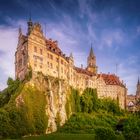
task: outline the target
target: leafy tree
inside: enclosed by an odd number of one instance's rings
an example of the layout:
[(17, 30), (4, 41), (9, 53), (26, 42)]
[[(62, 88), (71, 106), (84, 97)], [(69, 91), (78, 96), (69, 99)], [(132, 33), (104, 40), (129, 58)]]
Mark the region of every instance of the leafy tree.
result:
[(16, 91), (18, 88), (20, 84), (20, 83), (19, 79), (15, 80), (13, 80), (10, 76), (7, 81), (7, 85), (8, 87), (1, 92), (0, 97), (0, 107), (4, 106), (7, 102), (8, 103), (11, 97), (11, 95), (14, 95), (12, 94), (16, 93)]
[(95, 89), (88, 88), (86, 89), (85, 89), (81, 97), (80, 104), (81, 104), (81, 108), (82, 112), (84, 112), (91, 113), (92, 111), (97, 109), (98, 100), (97, 95), (97, 93)]
[(120, 108), (117, 102), (118, 101), (113, 100), (109, 98), (104, 98), (106, 99), (100, 99), (100, 101), (99, 108), (107, 111), (110, 112), (118, 114), (122, 113), (121, 112)]

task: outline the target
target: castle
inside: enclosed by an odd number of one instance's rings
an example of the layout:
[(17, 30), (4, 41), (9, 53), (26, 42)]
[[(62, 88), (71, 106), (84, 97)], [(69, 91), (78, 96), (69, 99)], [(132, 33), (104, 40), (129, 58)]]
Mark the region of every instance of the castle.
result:
[(128, 110), (131, 112), (139, 111), (140, 109), (140, 101), (139, 103), (140, 99), (140, 82), (138, 77), (138, 80), (136, 88), (136, 94), (134, 95), (127, 95), (127, 100), (126, 105)]
[(28, 72), (29, 67), (31, 67), (33, 72), (41, 72), (45, 75), (47, 75), (61, 79), (67, 81), (69, 85), (82, 91), (87, 87), (91, 88), (95, 88), (97, 89), (97, 93), (99, 98), (104, 98), (109, 97), (113, 99), (118, 100), (119, 104), (122, 109), (125, 109), (126, 103), (127, 88), (119, 78), (119, 77), (114, 74), (101, 74), (103, 73), (98, 74), (98, 68), (96, 64), (96, 58), (93, 51), (92, 46), (87, 60), (87, 67), (85, 68), (80, 68), (75, 66), (74, 63), (74, 59), (72, 54), (72, 52), (68, 58), (61, 50), (58, 46), (58, 42), (51, 39), (46, 38), (43, 34), (43, 32), (40, 24), (38, 23), (33, 23), (30, 18), (27, 24), (28, 24), (28, 30), (26, 35), (23, 35), (22, 32), (21, 28), (19, 28), (19, 33), (17, 49), (15, 55), (15, 76), (21, 80), (23, 80)]

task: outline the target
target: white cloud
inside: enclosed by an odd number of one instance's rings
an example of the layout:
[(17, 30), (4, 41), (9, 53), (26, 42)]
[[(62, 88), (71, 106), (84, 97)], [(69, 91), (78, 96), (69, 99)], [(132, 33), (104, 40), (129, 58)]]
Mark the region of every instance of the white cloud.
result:
[[(2, 52), (0, 56), (0, 71), (2, 71), (2, 73), (0, 73), (0, 86), (1, 86), (0, 88), (4, 88), (6, 86), (5, 84), (8, 77), (10, 76), (14, 78), (14, 56), (17, 43), (17, 29), (5, 27), (4, 26), (0, 26), (0, 52)], [(4, 79), (5, 81), (2, 80)]]
[[(126, 45), (127, 41), (127, 38), (124, 32), (120, 29), (119, 28), (115, 29), (110, 29), (110, 28), (102, 30), (97, 34), (94, 24), (92, 21), (94, 18), (94, 22), (98, 22), (99, 18), (98, 20), (97, 16), (95, 12), (93, 15), (90, 15), (90, 19), (87, 24), (87, 32), (85, 32), (80, 24), (72, 19), (70, 16), (66, 15), (67, 14), (62, 15), (62, 22), (58, 23), (49, 23), (47, 22), (46, 28), (47, 38), (51, 38), (54, 40), (58, 40), (58, 44), (62, 51), (68, 55), (72, 52), (73, 52), (75, 60), (75, 64), (79, 67), (83, 63), (85, 67), (86, 66), (87, 58), (87, 56), (89, 52), (91, 42), (92, 42), (94, 47), (96, 47), (96, 51), (98, 51), (98, 55), (99, 55), (100, 52), (100, 57), (96, 54), (99, 67), (100, 71), (105, 72), (112, 72), (112, 74), (115, 70), (115, 61), (122, 62), (122, 60), (120, 59), (114, 58), (113, 53), (108, 56), (104, 52), (105, 48), (110, 49), (116, 50), (120, 49), (120, 47), (124, 42), (124, 40)], [(26, 22), (21, 20), (19, 21), (13, 21), (12, 19), (8, 18), (7, 17), (7, 21), (14, 27), (9, 28), (1, 26), (0, 29), (0, 65), (0, 69), (4, 73), (0, 73), (0, 84), (0, 89), (4, 87), (7, 78), (10, 76), (14, 77), (14, 55), (17, 43), (18, 26), (21, 25), (24, 31), (27, 29), (26, 26)], [(136, 59), (137, 58), (133, 57), (126, 60), (125, 60), (119, 65), (118, 72), (121, 78), (122, 79), (126, 82), (129, 88), (130, 93), (134, 93), (135, 85), (135, 84), (137, 77), (138, 72), (132, 67), (128, 69), (128, 61), (129, 63), (129, 67), (133, 65)], [(91, 14), (90, 10), (86, 12), (88, 13), (82, 13), (85, 14)], [(1, 79), (4, 75), (5, 79), (5, 82)]]

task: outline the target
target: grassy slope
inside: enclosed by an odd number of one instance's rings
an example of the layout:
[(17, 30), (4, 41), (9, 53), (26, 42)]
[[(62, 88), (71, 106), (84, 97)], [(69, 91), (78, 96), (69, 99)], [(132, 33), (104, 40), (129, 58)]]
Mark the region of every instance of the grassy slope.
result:
[(94, 134), (68, 134), (60, 133), (56, 133), (54, 134), (45, 135), (39, 136), (35, 136), (24, 138), (21, 139), (24, 140), (47, 140), (45, 139), (50, 140), (94, 140), (95, 136)]

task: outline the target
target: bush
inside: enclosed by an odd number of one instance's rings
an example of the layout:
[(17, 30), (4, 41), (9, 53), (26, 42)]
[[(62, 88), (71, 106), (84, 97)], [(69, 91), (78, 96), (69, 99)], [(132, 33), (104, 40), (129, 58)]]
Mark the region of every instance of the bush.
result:
[(127, 117), (129, 118), (125, 121), (123, 128), (123, 133), (126, 139), (133, 140), (139, 140), (140, 136), (140, 118), (136, 116), (132, 115), (134, 116)]
[(9, 116), (8, 112), (3, 109), (0, 109), (0, 136), (3, 137), (1, 136), (7, 137), (9, 134), (9, 129), (11, 131), (10, 119)]
[(114, 132), (111, 128), (103, 127), (96, 127), (95, 130), (95, 135), (96, 133), (95, 139), (98, 140), (112, 140), (116, 139), (115, 133)]
[(98, 102), (97, 93), (95, 89), (94, 89), (89, 88), (85, 89), (82, 95), (80, 100), (81, 110), (82, 112), (91, 113), (91, 112), (96, 110), (98, 105), (97, 106)]
[(97, 113), (93, 114), (83, 113), (75, 113), (77, 114), (73, 114), (66, 124), (58, 130), (60, 131), (58, 132), (73, 133), (90, 133), (94, 134), (95, 132), (95, 128), (97, 127), (101, 127), (101, 126), (109, 128), (113, 130), (115, 130), (115, 127), (114, 127), (117, 123), (117, 119), (114, 117), (108, 114)]
[(105, 98), (107, 99), (100, 99), (99, 102), (99, 108), (105, 110), (109, 112), (111, 112), (115, 114), (120, 114), (121, 112), (120, 108), (117, 102), (118, 101), (113, 100), (109, 98)]

